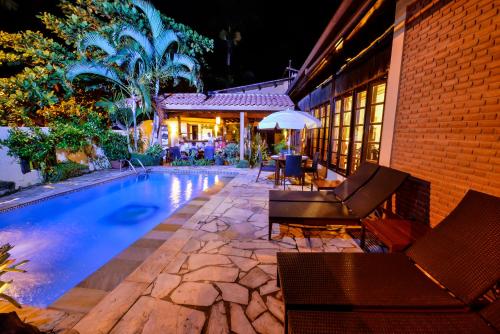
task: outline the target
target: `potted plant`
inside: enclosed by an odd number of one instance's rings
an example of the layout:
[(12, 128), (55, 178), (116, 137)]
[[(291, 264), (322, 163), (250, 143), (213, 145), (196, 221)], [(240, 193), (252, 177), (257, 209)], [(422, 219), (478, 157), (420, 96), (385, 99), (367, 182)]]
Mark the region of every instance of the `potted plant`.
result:
[(112, 131), (108, 131), (104, 136), (102, 143), (102, 148), (106, 156), (111, 163), (111, 167), (116, 169), (122, 167), (123, 160), (129, 158), (130, 154), (128, 150), (127, 141), (126, 137)]

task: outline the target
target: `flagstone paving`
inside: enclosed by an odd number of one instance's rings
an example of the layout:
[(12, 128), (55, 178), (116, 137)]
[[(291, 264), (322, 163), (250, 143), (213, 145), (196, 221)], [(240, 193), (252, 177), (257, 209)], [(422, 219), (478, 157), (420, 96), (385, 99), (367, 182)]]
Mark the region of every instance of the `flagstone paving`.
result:
[(302, 228), (273, 226), (273, 240), (267, 241), (268, 190), (274, 188), (274, 183), (261, 177), (261, 181), (255, 182), (256, 170), (246, 170), (237, 176), (219, 192), (215, 194), (164, 243), (158, 248), (131, 274), (87, 313), (78, 315), (67, 324), (68, 333), (217, 333), (283, 333), (284, 310), (280, 290), (276, 284), (276, 252), (316, 252), (322, 251), (345, 252), (362, 252), (355, 242), (346, 234), (340, 231), (308, 230), (305, 237)]

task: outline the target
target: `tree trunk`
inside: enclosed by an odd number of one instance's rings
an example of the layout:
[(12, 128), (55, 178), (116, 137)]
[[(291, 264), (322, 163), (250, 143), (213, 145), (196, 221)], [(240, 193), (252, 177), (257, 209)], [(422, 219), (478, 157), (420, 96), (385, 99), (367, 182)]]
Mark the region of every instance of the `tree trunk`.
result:
[[(150, 145), (154, 145), (158, 141), (160, 125), (160, 117), (157, 108), (154, 108), (153, 113), (154, 111), (153, 126), (153, 127), (150, 140)], [(156, 101), (159, 93), (160, 84), (159, 79), (156, 79), (155, 84), (155, 89), (154, 93), (153, 100)]]
[(137, 103), (136, 102), (135, 97), (133, 94), (132, 99), (133, 99), (132, 106), (133, 125), (134, 142), (134, 146), (135, 152), (138, 152), (138, 133), (137, 126), (136, 111), (136, 107)]

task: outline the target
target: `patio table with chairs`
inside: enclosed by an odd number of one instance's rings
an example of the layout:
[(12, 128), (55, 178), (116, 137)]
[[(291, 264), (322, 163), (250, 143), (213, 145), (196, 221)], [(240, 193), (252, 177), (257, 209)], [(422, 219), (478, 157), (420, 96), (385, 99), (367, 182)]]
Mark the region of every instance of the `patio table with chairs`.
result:
[[(275, 161), (275, 184), (278, 185), (280, 184), (281, 175), (281, 169), (283, 169), (286, 167), (287, 159), (288, 156), (294, 156), (292, 155), (278, 154), (280, 155), (272, 155), (270, 158)], [(309, 157), (306, 155), (301, 155), (301, 163), (304, 164), (308, 161)], [(299, 166), (302, 167), (304, 166)]]

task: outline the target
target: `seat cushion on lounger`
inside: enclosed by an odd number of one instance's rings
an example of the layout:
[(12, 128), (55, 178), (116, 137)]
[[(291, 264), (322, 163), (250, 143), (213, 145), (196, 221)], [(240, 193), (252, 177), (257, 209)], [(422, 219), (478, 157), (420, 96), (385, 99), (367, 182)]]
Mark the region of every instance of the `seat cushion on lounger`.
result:
[(406, 255), (400, 253), (384, 254), (340, 253), (277, 253), (278, 272), (282, 290), (284, 303), (287, 310), (298, 309), (306, 310), (313, 309), (326, 309), (347, 311), (361, 309), (438, 309), (465, 309), (465, 305), (450, 295), (427, 277), (416, 267)]
[(297, 202), (340, 202), (341, 200), (331, 191), (289, 191), (273, 190), (269, 190), (269, 200), (272, 201)]
[(433, 333), (446, 334), (476, 334), (497, 333), (490, 326), (475, 313), (427, 313), (423, 312), (419, 313), (365, 312), (339, 312), (317, 311), (290, 311), (288, 314), (289, 334), (328, 334), (341, 333), (343, 334), (356, 333), (405, 334), (410, 333), (429, 334)]
[(270, 222), (282, 221), (286, 223), (293, 223), (309, 225), (330, 225), (338, 223), (342, 224), (351, 221), (356, 225), (359, 221), (360, 217), (355, 216), (349, 212), (348, 208), (341, 203), (322, 202), (313, 202), (309, 203), (303, 202), (279, 202), (275, 201), (269, 203), (269, 218)]

